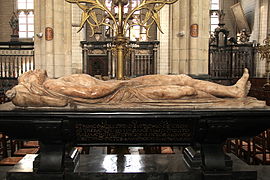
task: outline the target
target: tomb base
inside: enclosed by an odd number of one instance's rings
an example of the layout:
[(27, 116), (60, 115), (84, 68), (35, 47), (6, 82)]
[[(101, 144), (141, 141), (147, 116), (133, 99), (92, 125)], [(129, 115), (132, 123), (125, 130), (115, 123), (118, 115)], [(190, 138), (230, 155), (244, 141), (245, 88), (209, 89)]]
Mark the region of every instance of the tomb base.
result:
[(116, 179), (127, 180), (142, 180), (146, 179), (153, 180), (157, 179), (158, 180), (164, 179), (171, 180), (177, 179), (186, 180), (210, 180), (214, 179), (225, 180), (257, 180), (257, 173), (255, 168), (244, 163), (233, 155), (230, 155), (234, 163), (232, 171), (223, 171), (211, 172), (203, 171), (200, 169), (193, 169), (187, 166), (184, 160), (182, 154), (171, 154), (167, 155), (159, 154), (151, 154), (149, 155), (81, 155), (80, 158), (79, 164), (73, 172), (65, 171), (62, 173), (40, 173), (33, 170), (33, 162), (37, 155), (27, 155), (12, 169), (7, 174), (7, 180), (32, 180), (36, 179), (41, 180), (49, 179), (60, 180), (83, 180), (87, 179), (100, 180), (112, 180)]

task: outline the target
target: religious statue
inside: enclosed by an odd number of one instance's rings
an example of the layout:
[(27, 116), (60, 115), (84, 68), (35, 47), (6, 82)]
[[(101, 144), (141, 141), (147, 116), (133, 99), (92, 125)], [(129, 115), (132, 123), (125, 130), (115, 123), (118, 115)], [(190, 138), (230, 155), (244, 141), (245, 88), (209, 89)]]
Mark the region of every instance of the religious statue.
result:
[(21, 75), (18, 79), (18, 85), (7, 91), (6, 94), (8, 98), (12, 99), (14, 105), (24, 107), (63, 107), (72, 104), (119, 104), (132, 103), (155, 102), (163, 103), (164, 102), (173, 102), (184, 99), (213, 98), (227, 97), (230, 98), (241, 98), (246, 97), (250, 87), (248, 70), (244, 69), (243, 75), (233, 86), (226, 86), (207, 81), (194, 79), (184, 74), (176, 75), (149, 75), (138, 77), (128, 80), (111, 80), (105, 81), (97, 79), (86, 74), (75, 74), (53, 79), (48, 78), (46, 71), (37, 69), (35, 70), (31, 70)]
[(9, 23), (12, 30), (12, 35), (18, 35), (19, 31), (19, 21), (17, 16), (14, 11), (13, 14), (10, 19)]
[(223, 10), (219, 10), (218, 13), (219, 24), (226, 24), (224, 23), (225, 15), (226, 15)]
[(249, 39), (250, 35), (245, 31), (247, 30), (243, 29), (240, 34), (239, 39), (240, 43), (244, 44), (249, 42)]

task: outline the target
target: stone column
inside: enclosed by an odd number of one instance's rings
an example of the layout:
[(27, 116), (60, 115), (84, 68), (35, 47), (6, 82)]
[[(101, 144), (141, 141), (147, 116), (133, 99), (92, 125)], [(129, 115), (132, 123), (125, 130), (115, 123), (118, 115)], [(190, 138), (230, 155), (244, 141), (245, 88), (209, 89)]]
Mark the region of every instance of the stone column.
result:
[(259, 37), (260, 21), (260, 1), (256, 1), (255, 4), (254, 20), (254, 24), (252, 30), (251, 36), (250, 37), (250, 41), (258, 41)]
[[(48, 40), (42, 39), (45, 40), (45, 55), (46, 59), (45, 60), (45, 67), (50, 78), (51, 77), (55, 77), (55, 66), (54, 68), (55, 63), (54, 54), (54, 41), (56, 34), (54, 33), (58, 31), (56, 29), (55, 31), (53, 20), (54, 22), (54, 16), (53, 18), (54, 12), (53, 14), (54, 6), (54, 0), (48, 0), (44, 1), (46, 2), (43, 10), (45, 10), (45, 16), (40, 18), (45, 18), (45, 28), (52, 28), (54, 32), (53, 37), (54, 35), (54, 39), (52, 40)], [(44, 31), (45, 32), (45, 29), (43, 29)], [(45, 33), (43, 34), (45, 35)]]
[[(45, 41), (44, 39), (45, 33), (46, 11), (44, 10), (46, 3), (46, 1), (42, 1), (36, 0), (34, 2), (34, 11), (35, 19), (34, 17), (35, 34), (34, 39), (35, 47), (35, 68), (38, 69), (47, 69), (46, 66), (46, 58), (45, 53), (46, 55), (45, 46)], [(39, 38), (36, 34), (40, 34)]]
[[(174, 74), (186, 73), (187, 74), (208, 74), (208, 49), (209, 27), (210, 29), (209, 20), (209, 1), (191, 0), (181, 0), (174, 4), (163, 14), (161, 12), (161, 21), (162, 27), (168, 30), (163, 32), (165, 34), (160, 36), (160, 64), (158, 64), (160, 70), (163, 68), (164, 69), (165, 64), (169, 65), (168, 69), (159, 72), (162, 73), (166, 73), (166, 72)], [(192, 37), (190, 33), (190, 28), (192, 24), (196, 24), (198, 27), (198, 37)], [(165, 38), (161, 37), (168, 36)]]
[[(178, 35), (181, 28), (181, 23), (183, 15), (182, 14), (183, 11), (181, 10), (180, 12), (180, 3), (182, 6), (182, 1), (177, 1), (179, 2), (174, 3), (171, 8), (171, 12), (173, 19), (172, 17), (172, 22), (170, 27), (171, 31), (170, 36), (171, 41), (170, 42), (171, 51), (170, 56), (170, 60), (169, 67), (170, 65), (169, 73), (174, 74), (178, 74), (179, 72), (180, 56), (181, 56), (179, 52), (180, 51), (180, 47), (178, 46), (182, 43), (180, 43), (180, 39)], [(185, 14), (184, 17), (186, 17)]]
[[(189, 61), (190, 59), (189, 68), (189, 74), (196, 74), (198, 73), (198, 69), (200, 66), (200, 61), (199, 56), (201, 57), (202, 53), (201, 55), (198, 48), (199, 46), (199, 41), (198, 37), (192, 37), (189, 31), (189, 38), (190, 36), (189, 43)], [(190, 0), (190, 23), (189, 25), (191, 29), (192, 25), (193, 25), (197, 24), (199, 29), (201, 29), (202, 26), (200, 26), (199, 21), (200, 21), (199, 17), (203, 14), (200, 14), (199, 9), (199, 0)], [(199, 34), (200, 36), (202, 35), (200, 34)]]
[[(258, 42), (261, 44), (263, 44), (263, 40), (266, 39), (267, 35), (268, 25), (267, 21), (268, 23), (269, 14), (268, 16), (269, 8), (268, 10), (269, 5), (269, 1), (267, 0), (260, 0), (259, 8), (258, 10), (260, 15), (259, 20), (259, 27), (258, 38)], [(265, 77), (265, 60), (258, 59), (257, 62), (257, 74), (255, 74), (259, 77)]]
[(0, 13), (0, 41), (2, 42), (6, 42), (10, 41), (10, 35), (12, 35), (12, 30), (9, 24), (9, 20), (13, 14), (14, 9), (16, 13), (14, 2), (16, 1), (5, 0), (1, 0)]
[[(44, 1), (35, 1), (34, 4), (34, 16), (35, 14), (34, 23), (34, 28), (36, 35), (35, 33), (34, 38), (34, 42), (38, 44), (39, 44), (39, 45), (35, 47), (35, 68), (41, 69), (39, 68), (41, 68), (41, 64), (44, 64), (42, 63), (41, 54), (41, 43), (39, 42), (40, 40), (36, 34), (37, 34), (41, 32), (41, 19), (38, 19), (39, 16), (40, 18), (40, 7), (41, 2), (46, 2)], [(38, 58), (38, 62), (37, 60)], [(43, 34), (42, 35), (43, 37)]]
[(267, 21), (268, 23), (268, 11), (269, 1), (267, 0), (260, 0), (260, 20), (259, 24), (260, 22), (259, 37), (259, 43), (262, 43), (263, 41), (267, 36), (267, 31), (268, 27), (266, 26), (268, 26)]
[(65, 75), (65, 56), (64, 52), (65, 52), (66, 45), (64, 41), (64, 26), (65, 22), (64, 11), (64, 5), (65, 1), (60, 0), (54, 1), (56, 0), (53, 1), (54, 9), (53, 13), (54, 19), (53, 23), (54, 31), (54, 42), (53, 40), (54, 46), (54, 63), (55, 77), (61, 77), (59, 76)]
[[(175, 40), (179, 39), (179, 43), (175, 44), (175, 51), (178, 51), (178, 53), (174, 53), (176, 57), (175, 58), (175, 62), (179, 61), (179, 65), (177, 67), (177, 62), (175, 65), (178, 69), (174, 69), (173, 73), (176, 74), (182, 74), (189, 73), (189, 49), (190, 39), (189, 35), (190, 19), (190, 5), (189, 1), (185, 0), (181, 0), (183, 1), (179, 1), (179, 7), (175, 10), (179, 12), (179, 24), (175, 26), (175, 32), (174, 34)], [(176, 58), (178, 54), (179, 58)]]
[[(81, 16), (82, 11), (81, 10), (76, 4), (72, 4), (72, 65), (72, 73), (82, 73), (84, 68), (85, 69), (87, 68), (82, 66), (85, 65), (86, 67), (86, 64), (83, 64), (82, 53), (82, 49), (80, 46), (80, 41), (84, 41), (86, 38), (86, 28), (82, 29), (83, 30), (78, 33), (77, 31), (78, 31), (80, 26)], [(84, 55), (87, 56), (87, 54)]]
[(69, 3), (65, 3), (67, 2), (63, 1), (64, 5), (64, 16), (65, 20), (64, 27), (64, 45), (65, 45), (64, 49), (64, 53), (65, 57), (64, 56), (65, 62), (64, 61), (65, 66), (65, 75), (73, 74), (72, 73), (72, 27), (71, 29), (72, 25), (72, 5)]
[[(71, 5), (64, 1), (60, 1), (49, 0), (43, 1), (35, 0), (35, 34), (42, 33), (42, 37), (35, 36), (35, 54), (36, 68), (46, 69), (49, 77), (59, 77), (64, 75), (71, 74), (71, 43), (72, 39), (71, 30)], [(53, 39), (49, 40), (45, 38), (46, 34), (46, 28), (52, 28), (53, 32)]]
[(160, 12), (160, 18), (161, 26), (163, 33), (159, 32), (158, 35), (158, 40), (160, 41), (159, 58), (157, 62), (157, 73), (160, 74), (168, 74), (169, 72), (169, 68), (170, 54), (169, 56), (170, 50), (170, 24), (171, 20), (170, 13), (170, 6), (173, 6), (174, 4), (172, 5), (167, 5), (162, 8)]
[(268, 21), (268, 29), (267, 34), (270, 34), (270, 3), (268, 1), (268, 17), (267, 15)]

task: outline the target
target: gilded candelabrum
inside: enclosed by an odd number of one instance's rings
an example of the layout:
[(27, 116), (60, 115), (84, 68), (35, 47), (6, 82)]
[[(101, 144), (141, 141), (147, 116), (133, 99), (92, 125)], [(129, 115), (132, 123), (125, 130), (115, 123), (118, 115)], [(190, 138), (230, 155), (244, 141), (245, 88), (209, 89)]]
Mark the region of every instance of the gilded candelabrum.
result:
[[(106, 6), (104, 1), (94, 0), (66, 0), (67, 2), (76, 4), (83, 10), (82, 15), (80, 27), (79, 32), (87, 22), (91, 30), (91, 35), (89, 36), (94, 36), (94, 33), (100, 30), (100, 26), (109, 26), (113, 30), (114, 34), (114, 39), (113, 43), (115, 47), (113, 50), (116, 52), (117, 58), (117, 79), (124, 79), (124, 59), (129, 50), (127, 46), (128, 40), (125, 35), (130, 28), (138, 25), (146, 29), (146, 33), (149, 38), (149, 30), (154, 23), (162, 33), (160, 24), (159, 11), (167, 4), (173, 4), (178, 0), (142, 0), (141, 3), (134, 8), (129, 10), (127, 13), (124, 13), (124, 7), (132, 0), (112, 0), (113, 6), (118, 7), (118, 11), (119, 12), (115, 13)], [(134, 16), (137, 11), (142, 12), (143, 16)], [(103, 13), (101, 16), (96, 12), (101, 10)], [(108, 19), (113, 23), (108, 23), (107, 19)], [(136, 21), (132, 21), (135, 17)]]
[(264, 59), (265, 59), (266, 63), (266, 75), (267, 77), (266, 84), (264, 84), (269, 86), (270, 84), (269, 80), (270, 70), (269, 63), (270, 65), (270, 33), (265, 40), (263, 42), (264, 44), (263, 45), (259, 45), (258, 48), (258, 52), (260, 53), (261, 57), (259, 58)]

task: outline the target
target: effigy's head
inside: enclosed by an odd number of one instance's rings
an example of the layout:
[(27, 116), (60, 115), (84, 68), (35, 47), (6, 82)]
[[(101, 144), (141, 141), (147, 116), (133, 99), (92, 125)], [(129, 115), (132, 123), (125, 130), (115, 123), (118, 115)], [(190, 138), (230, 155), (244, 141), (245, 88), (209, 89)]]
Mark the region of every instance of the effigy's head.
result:
[(45, 70), (37, 69), (35, 70), (31, 70), (26, 72), (21, 75), (18, 79), (19, 84), (22, 83), (33, 83), (37, 84), (42, 85), (47, 78), (48, 78), (47, 73)]
[(5, 92), (6, 97), (9, 99), (13, 99), (16, 95), (16, 90), (13, 88)]

